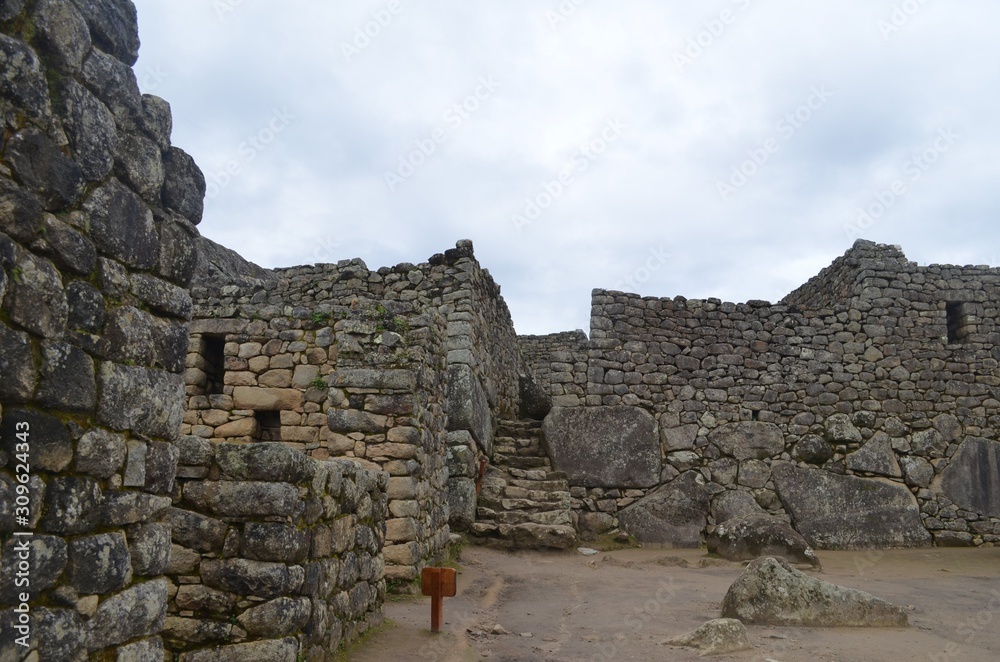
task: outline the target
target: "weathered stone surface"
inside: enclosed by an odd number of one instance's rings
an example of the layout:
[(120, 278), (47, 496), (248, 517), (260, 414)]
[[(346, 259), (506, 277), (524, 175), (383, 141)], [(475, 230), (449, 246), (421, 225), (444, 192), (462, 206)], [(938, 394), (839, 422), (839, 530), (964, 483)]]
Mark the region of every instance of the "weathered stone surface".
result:
[(682, 548), (696, 548), (702, 544), (702, 533), (705, 528), (710, 507), (711, 496), (700, 473), (687, 472), (669, 484), (659, 488), (642, 499), (620, 511), (618, 515), (621, 527), (640, 542), (657, 543)]
[(887, 435), (876, 435), (857, 451), (846, 455), (846, 467), (853, 471), (864, 472), (897, 478), (901, 477), (902, 473), (889, 439)]
[(37, 595), (56, 584), (67, 564), (68, 559), (66, 542), (60, 537), (36, 534), (29, 539), (10, 537), (3, 546), (0, 564), (0, 605), (10, 605), (19, 604), (18, 596), (23, 591), (23, 587), (18, 587), (15, 582), (15, 575), (22, 555), (29, 554), (29, 572), (30, 588), (33, 594)]
[(187, 290), (155, 277), (144, 274), (134, 274), (131, 278), (131, 291), (152, 310), (184, 320), (190, 319), (192, 312), (192, 300)]
[(44, 224), (45, 239), (55, 254), (57, 263), (62, 265), (67, 270), (76, 274), (85, 276), (90, 274), (96, 266), (96, 250), (93, 244), (81, 233), (56, 218), (51, 214), (46, 214)]
[(177, 641), (177, 647), (230, 641), (234, 626), (230, 623), (222, 621), (197, 618), (171, 616), (166, 617), (163, 634), (169, 644)]
[(132, 580), (131, 558), (129, 553), (126, 539), (123, 533), (118, 532), (74, 538), (69, 545), (69, 559), (68, 574), (70, 585), (81, 594), (105, 594), (127, 586)]
[(739, 620), (728, 618), (722, 618), (709, 621), (692, 632), (665, 640), (665, 645), (698, 648), (702, 655), (712, 655), (729, 653), (752, 649), (745, 626)]
[(177, 439), (183, 418), (184, 386), (181, 376), (147, 368), (120, 365), (110, 362), (103, 362), (98, 375), (99, 391), (98, 421), (115, 430), (131, 430), (138, 433), (169, 440)]
[(7, 409), (0, 424), (0, 448), (12, 457), (16, 455), (19, 444), (26, 439), (30, 448), (30, 468), (58, 472), (66, 468), (73, 459), (73, 444), (68, 430), (64, 424), (56, 417), (33, 410), (15, 409)]
[(4, 324), (0, 322), (0, 373), (4, 377), (0, 382), (0, 398), (6, 403), (25, 403), (31, 398), (36, 386), (37, 378), (30, 340), (27, 333), (12, 330)]
[(664, 449), (668, 452), (693, 449), (698, 432), (699, 426), (695, 424), (691, 424), (672, 427), (665, 425), (665, 415), (660, 422), (660, 438)]
[[(0, 471), (0, 532), (10, 532), (24, 530), (24, 526), (16, 518), (15, 513), (17, 492), (16, 488), (19, 483), (15, 482), (14, 477)], [(31, 513), (29, 520), (29, 528), (34, 529), (39, 521), (43, 509), (42, 505), (48, 490), (45, 482), (37, 475), (32, 475), (29, 479), (28, 485), (29, 491), (29, 506)]]
[[(0, 230), (16, 240), (26, 243), (35, 239), (39, 234), (43, 225), (43, 210), (36, 196), (11, 180), (6, 178), (0, 178)], [(9, 261), (13, 259), (15, 250), (13, 243), (9, 243), (9, 238), (4, 238), (7, 245), (4, 252), (12, 254), (5, 255), (3, 266), (5, 270), (10, 268)], [(4, 36), (0, 34), (0, 49), (2, 49)]]
[(168, 280), (183, 287), (187, 287), (190, 283), (196, 267), (198, 258), (197, 247), (197, 229), (185, 219), (173, 214), (162, 214), (157, 217), (160, 237), (160, 250), (157, 273)]
[(235, 604), (235, 596), (229, 593), (221, 591), (199, 584), (180, 585), (174, 600), (181, 610), (202, 611), (207, 611), (215, 614), (224, 615), (229, 613)]
[(77, 163), (86, 179), (91, 182), (103, 180), (111, 171), (119, 140), (114, 118), (108, 107), (82, 85), (72, 78), (65, 78), (60, 85), (60, 93), (64, 108), (63, 112), (64, 126)]
[(577, 543), (576, 531), (571, 526), (561, 525), (547, 525), (532, 523), (522, 523), (512, 527), (510, 537), (515, 546), (520, 549), (544, 549), (548, 548), (561, 549), (572, 549)]
[[(448, 441), (449, 445), (446, 451), (450, 477), (474, 477), (478, 474), (477, 457), (474, 449), (474, 442), (467, 431), (448, 432)], [(472, 446), (457, 441), (455, 435), (464, 434), (468, 436), (468, 441)]]
[(0, 78), (0, 97), (8, 99), (13, 106), (32, 118), (39, 119), (46, 116), (50, 111), (50, 106), (44, 68), (36, 53), (26, 43), (0, 33), (0, 67), (5, 73)]
[(739, 460), (756, 459), (766, 459), (780, 454), (784, 449), (784, 439), (779, 427), (771, 423), (745, 421), (720, 426), (709, 435), (708, 439), (711, 443), (716, 445), (723, 454), (734, 457)]
[(543, 420), (552, 408), (552, 402), (551, 398), (544, 388), (530, 376), (519, 375), (519, 418), (524, 419)]
[(205, 177), (191, 156), (177, 147), (171, 147), (164, 157), (165, 178), (163, 188), (163, 200), (166, 207), (175, 211), (196, 226), (201, 221), (204, 207), (204, 199), (207, 189)]
[(770, 466), (762, 460), (749, 460), (740, 461), (737, 482), (740, 485), (752, 488), (763, 488), (767, 483), (770, 478)]
[(368, 368), (342, 368), (335, 371), (332, 375), (330, 386), (338, 388), (367, 388), (381, 390), (415, 391), (417, 385), (416, 374), (411, 370), (396, 369), (380, 370)]
[(203, 582), (210, 587), (235, 593), (245, 596), (251, 595), (269, 599), (297, 593), (304, 580), (304, 569), (300, 566), (289, 566), (279, 563), (263, 562), (236, 558), (224, 560), (206, 559), (201, 562), (201, 571)]
[(110, 527), (143, 522), (163, 512), (172, 505), (170, 498), (165, 496), (155, 496), (144, 492), (132, 491), (108, 491), (104, 495), (100, 513), (100, 521), (102, 525)]
[(992, 517), (1000, 517), (1000, 442), (970, 436), (962, 443), (951, 462), (941, 475), (940, 488), (943, 494), (961, 508)]
[(165, 653), (162, 639), (157, 636), (134, 642), (118, 648), (116, 654), (115, 662), (163, 662)]
[(161, 521), (170, 526), (172, 539), (175, 543), (203, 552), (216, 552), (221, 551), (228, 528), (224, 522), (195, 512), (172, 507), (167, 509), (161, 517)]
[(216, 448), (217, 463), (228, 478), (242, 480), (297, 483), (309, 479), (314, 475), (315, 467), (313, 462), (301, 453), (280, 442), (266, 443), (242, 444), (219, 444)]
[(183, 488), (184, 500), (200, 511), (206, 511), (225, 517), (258, 516), (296, 516), (302, 512), (304, 504), (300, 498), (298, 488), (291, 484), (254, 481), (201, 481), (186, 483)]
[(708, 537), (707, 544), (709, 551), (729, 560), (738, 561), (750, 560), (764, 556), (779, 556), (795, 563), (807, 563), (813, 566), (819, 566), (819, 560), (805, 539), (789, 525), (773, 517), (765, 515), (752, 515), (730, 519), (716, 527)]
[(449, 397), (448, 414), (448, 430), (468, 430), (476, 440), (481, 450), (488, 456), (492, 456), (493, 432), (493, 425), (487, 396), (472, 368), (467, 365), (456, 364), (448, 367), (448, 393)]
[(126, 131), (120, 134), (114, 170), (117, 177), (147, 202), (156, 205), (160, 200), (160, 195), (164, 182), (164, 166), (160, 147), (150, 139), (136, 132)]
[(102, 492), (97, 482), (91, 479), (68, 476), (53, 478), (47, 485), (45, 503), (45, 514), (40, 523), (45, 531), (58, 534), (80, 534), (89, 532), (94, 529), (99, 519), (99, 510), (102, 499)]
[(153, 576), (162, 574), (170, 559), (171, 533), (169, 527), (156, 523), (149, 523), (131, 527), (127, 533), (128, 547), (133, 573), (142, 576)]
[(93, 359), (81, 350), (68, 344), (59, 342), (49, 342), (42, 345), (42, 360), (39, 385), (35, 400), (41, 405), (54, 409), (72, 412), (89, 412), (95, 407), (97, 398), (95, 372)]
[(935, 471), (933, 465), (923, 458), (911, 456), (903, 456), (900, 461), (907, 485), (924, 488), (929, 486), (934, 477)]
[(620, 406), (622, 407), (554, 408), (546, 418), (543, 427), (544, 442), (556, 470), (566, 472), (571, 485), (591, 487), (646, 488), (659, 483), (661, 466), (660, 447), (654, 418), (640, 408)]
[(298, 646), (296, 638), (290, 638), (278, 640), (272, 639), (210, 648), (182, 653), (178, 658), (178, 662), (298, 662)]
[(310, 546), (310, 539), (307, 533), (291, 525), (278, 523), (262, 522), (248, 522), (244, 528), (242, 541), (243, 545), (243, 556), (251, 560), (270, 561), (279, 561), (292, 564), (303, 562), (308, 554)]
[(238, 617), (239, 624), (251, 635), (262, 637), (279, 637), (295, 633), (303, 629), (308, 622), (311, 612), (311, 604), (309, 599), (305, 597), (294, 598), (290, 597), (280, 597), (247, 610)]
[(66, 287), (66, 294), (69, 311), (67, 323), (70, 329), (93, 333), (103, 328), (105, 317), (105, 302), (100, 292), (90, 284), (80, 281), (73, 281)]
[(801, 440), (795, 445), (794, 452), (794, 457), (804, 462), (817, 465), (823, 465), (832, 458), (834, 454), (834, 450), (830, 443), (824, 439), (816, 435), (808, 435)]
[(214, 459), (216, 448), (216, 443), (202, 438), (190, 435), (182, 435), (178, 440), (176, 444), (179, 452), (178, 460), (179, 464), (186, 465), (209, 466)]
[(100, 252), (137, 269), (151, 269), (157, 262), (158, 239), (151, 210), (138, 196), (112, 177), (101, 187), (93, 191), (84, 203), (84, 208), (90, 219), (90, 236)]
[(861, 443), (863, 439), (861, 433), (855, 426), (850, 417), (846, 414), (833, 414), (824, 421), (824, 434), (825, 438), (828, 442), (836, 444), (855, 443)]
[(902, 609), (864, 592), (835, 585), (809, 576), (793, 568), (784, 559), (764, 558), (753, 561), (727, 592), (722, 604), (722, 617), (739, 619), (742, 623), (778, 626), (816, 627), (904, 627), (908, 625), (907, 613)]
[(238, 409), (265, 410), (293, 410), (301, 408), (304, 398), (303, 393), (296, 389), (279, 389), (238, 386), (233, 391), (234, 407)]
[(87, 25), (82, 17), (72, 4), (55, 0), (41, 0), (35, 7), (33, 16), (38, 36), (47, 48), (47, 53), (50, 59), (57, 67), (66, 72), (73, 73), (80, 71), (84, 57), (91, 47), (91, 40)]
[(137, 584), (102, 601), (93, 617), (87, 623), (87, 646), (90, 651), (98, 650), (139, 637), (157, 635), (163, 628), (166, 616), (167, 600), (167, 582), (163, 579), (156, 579)]
[(448, 486), (449, 525), (453, 531), (466, 531), (475, 520), (477, 501), (474, 479), (469, 478), (460, 478), (449, 478)]
[(133, 66), (137, 60), (139, 47), (138, 22), (135, 6), (126, 0), (72, 0), (87, 21), (94, 43), (104, 51), (111, 54), (128, 66)]
[(913, 433), (911, 440), (911, 451), (914, 455), (923, 456), (928, 456), (934, 458), (939, 458), (943, 457), (948, 447), (948, 443), (937, 429), (928, 429)]
[(80, 659), (86, 650), (85, 630), (82, 620), (76, 611), (65, 609), (51, 609), (37, 606), (34, 610), (35, 622), (35, 631), (38, 643), (38, 660), (69, 660)]
[(736, 518), (760, 515), (765, 515), (766, 511), (761, 508), (749, 492), (741, 490), (728, 490), (716, 496), (712, 501), (711, 512), (717, 524)]
[(82, 172), (77, 164), (63, 153), (51, 139), (39, 130), (32, 128), (28, 128), (18, 132), (8, 140), (4, 157), (23, 185), (38, 192), (42, 196), (46, 209), (58, 209), (72, 205), (78, 200), (83, 191), (85, 181)]
[(154, 494), (166, 494), (172, 491), (176, 471), (178, 456), (178, 450), (173, 444), (165, 442), (149, 441), (147, 445), (145, 464), (145, 479), (144, 486), (147, 491)]
[(791, 514), (794, 527), (815, 547), (821, 549), (855, 549), (922, 546), (930, 544), (930, 536), (921, 524), (916, 499), (905, 486), (882, 479), (870, 479), (838, 475), (814, 469), (803, 469), (787, 464), (776, 464), (772, 471), (778, 495), (786, 510)]
[(369, 434), (385, 433), (388, 422), (387, 417), (353, 409), (330, 409), (328, 413), (328, 426), (332, 431), (347, 434), (354, 432), (359, 432)]
[(64, 333), (68, 315), (68, 306), (61, 276), (51, 263), (26, 252), (21, 252), (17, 259), (13, 272), (14, 276), (9, 282), (7, 295), (3, 302), (4, 308), (12, 321), (31, 332), (44, 338), (60, 339)]

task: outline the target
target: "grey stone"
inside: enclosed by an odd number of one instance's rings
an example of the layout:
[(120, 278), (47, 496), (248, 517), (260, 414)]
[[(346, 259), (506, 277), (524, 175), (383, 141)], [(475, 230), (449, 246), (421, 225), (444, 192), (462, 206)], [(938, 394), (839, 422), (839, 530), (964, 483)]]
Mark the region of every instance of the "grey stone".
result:
[(226, 560), (204, 559), (200, 566), (203, 583), (210, 587), (235, 593), (244, 596), (256, 596), (267, 599), (296, 593), (302, 585), (305, 575), (302, 566), (288, 566), (284, 564), (235, 558)]
[(160, 249), (157, 272), (160, 276), (182, 287), (187, 287), (190, 283), (198, 263), (197, 239), (198, 235), (196, 228), (186, 220), (175, 214), (167, 214), (159, 216), (158, 221), (160, 240)]
[(94, 479), (69, 476), (60, 476), (50, 480), (46, 486), (45, 513), (41, 520), (41, 526), (46, 532), (60, 534), (81, 534), (90, 532), (95, 528), (99, 520), (99, 511), (102, 500), (102, 490)]
[(99, 389), (98, 422), (115, 430), (130, 430), (137, 433), (169, 440), (177, 439), (183, 418), (184, 388), (183, 379), (180, 375), (134, 366), (127, 366), (105, 361), (101, 366), (98, 378)]
[(22, 252), (18, 257), (12, 276), (9, 282), (7, 295), (3, 302), (10, 319), (25, 329), (44, 338), (60, 339), (64, 333), (68, 314), (68, 306), (60, 274), (51, 263), (26, 252)]
[(23, 10), (26, 0), (0, 0), (0, 21), (8, 21), (17, 17), (19, 13)]
[(34, 21), (38, 37), (47, 47), (47, 56), (60, 69), (69, 73), (79, 72), (82, 66), (83, 59), (91, 47), (91, 39), (87, 25), (80, 13), (69, 3), (58, 0), (40, 0), (34, 10)]
[(848, 454), (846, 458), (846, 467), (853, 471), (864, 472), (896, 478), (902, 477), (902, 473), (891, 444), (890, 438), (884, 434), (877, 434), (861, 447), (858, 451)]
[(930, 536), (921, 524), (918, 505), (915, 498), (905, 486), (884, 479), (843, 476), (815, 469), (802, 469), (782, 462), (771, 469), (779, 498), (791, 516), (793, 525), (814, 547), (822, 549), (857, 549), (924, 546), (930, 544)]
[(0, 33), (0, 71), (5, 72), (0, 78), (0, 98), (7, 100), (17, 109), (23, 112), (31, 119), (43, 119), (51, 112), (44, 68), (39, 58), (26, 43)]
[(171, 147), (164, 157), (165, 178), (163, 188), (163, 202), (166, 207), (175, 211), (194, 225), (200, 223), (203, 214), (204, 200), (207, 188), (204, 175), (192, 157), (178, 147)]
[(158, 523), (146, 523), (130, 527), (127, 533), (128, 547), (133, 573), (140, 576), (154, 576), (162, 574), (170, 560), (171, 534), (169, 527)]
[(63, 107), (62, 116), (65, 130), (76, 161), (86, 179), (92, 182), (101, 181), (109, 174), (114, 164), (114, 158), (119, 140), (114, 117), (108, 107), (82, 85), (72, 78), (64, 78), (60, 84), (60, 95)]
[(231, 640), (233, 629), (233, 624), (227, 622), (197, 618), (182, 617), (171, 615), (166, 618), (163, 633), (169, 644), (177, 641), (177, 647), (187, 647), (202, 644), (224, 642)]
[(164, 168), (160, 147), (153, 141), (133, 131), (125, 131), (120, 134), (114, 168), (115, 175), (148, 203), (158, 206), (164, 179)]
[(711, 512), (718, 525), (731, 519), (749, 516), (765, 515), (766, 511), (761, 508), (750, 493), (742, 490), (727, 490), (714, 497), (712, 501)]
[(137, 12), (134, 5), (129, 0), (72, 0), (84, 16), (89, 26), (94, 44), (115, 57), (128, 66), (134, 65), (138, 59), (139, 41)]
[(194, 611), (205, 611), (220, 615), (228, 615), (235, 604), (235, 596), (229, 593), (210, 588), (200, 584), (188, 584), (179, 586), (175, 597), (175, 601), (179, 609)]
[(677, 427), (668, 427), (664, 425), (664, 417), (661, 417), (660, 424), (660, 437), (662, 445), (667, 452), (693, 449), (698, 434), (699, 426), (695, 424), (682, 425)]
[(761, 460), (750, 459), (740, 462), (737, 482), (740, 485), (752, 488), (761, 488), (765, 486), (769, 480), (771, 474), (769, 465)]
[(737, 619), (744, 623), (777, 626), (812, 627), (904, 627), (908, 625), (907, 613), (902, 609), (864, 592), (835, 585), (809, 576), (793, 568), (783, 559), (763, 558), (752, 562), (726, 593), (722, 606), (722, 616)]
[(37, 606), (34, 610), (34, 622), (38, 643), (38, 658), (42, 660), (76, 660), (83, 659), (86, 648), (85, 629), (81, 618), (75, 610), (63, 609), (51, 609)]
[(66, 156), (50, 138), (37, 129), (29, 128), (20, 131), (8, 140), (4, 154), (5, 161), (17, 175), (22, 184), (40, 194), (47, 209), (59, 209), (73, 205), (79, 198), (83, 192), (85, 180), (80, 168), (73, 160)]
[(242, 627), (252, 636), (275, 638), (296, 633), (302, 630), (308, 622), (311, 612), (311, 601), (305, 597), (294, 598), (288, 597), (280, 597), (246, 610), (237, 619)]
[(83, 351), (69, 344), (58, 342), (42, 343), (42, 360), (39, 386), (35, 401), (48, 408), (71, 412), (89, 412), (93, 410), (97, 401), (95, 370), (93, 359)]
[(671, 638), (663, 642), (665, 645), (698, 648), (702, 655), (713, 655), (737, 652), (752, 649), (745, 626), (739, 620), (726, 618), (710, 620), (694, 631)]
[(12, 457), (16, 457), (18, 446), (26, 439), (30, 447), (30, 466), (32, 470), (40, 469), (45, 471), (60, 472), (69, 465), (73, 457), (73, 446), (69, 431), (59, 418), (33, 410), (7, 409), (4, 413), (0, 426), (0, 447)]
[(178, 462), (183, 465), (210, 466), (215, 457), (216, 444), (209, 440), (194, 436), (188, 435), (182, 435), (179, 439), (176, 445), (179, 451)]
[(207, 511), (220, 516), (229, 517), (256, 516), (271, 516), (296, 517), (302, 513), (305, 505), (300, 498), (298, 488), (291, 484), (254, 481), (197, 481), (185, 483), (183, 490), (185, 502), (193, 504), (199, 511)]
[(935, 545), (939, 547), (970, 547), (974, 546), (972, 534), (962, 531), (933, 531)]
[(108, 478), (120, 469), (125, 460), (127, 448), (125, 438), (121, 435), (98, 428), (92, 428), (81, 437), (77, 444), (74, 466), (77, 472), (88, 474), (100, 478)]
[(122, 532), (116, 532), (75, 538), (69, 544), (69, 556), (68, 577), (70, 585), (77, 591), (84, 594), (105, 594), (127, 586), (132, 580), (131, 558), (128, 549), (126, 538)]
[(477, 498), (474, 479), (469, 478), (450, 478), (448, 482), (448, 491), (449, 523), (452, 531), (465, 531), (469, 529), (475, 520)]
[(766, 515), (751, 515), (729, 519), (715, 527), (707, 540), (708, 551), (733, 561), (744, 561), (766, 556), (779, 556), (795, 563), (807, 563), (813, 566), (819, 566), (819, 561), (812, 549), (803, 537), (785, 522)]
[(524, 375), (519, 375), (519, 417), (522, 419), (543, 420), (552, 408), (552, 402), (551, 398), (544, 388), (532, 377)]
[(106, 491), (104, 496), (100, 514), (100, 521), (103, 526), (113, 527), (144, 522), (162, 513), (172, 505), (169, 497), (152, 495), (145, 492), (129, 491)]
[(178, 662), (298, 662), (298, 643), (294, 637), (277, 640), (273, 639), (243, 643), (185, 652), (179, 656)]
[(152, 276), (141, 274), (134, 274), (131, 279), (131, 288), (133, 293), (152, 310), (158, 311), (185, 320), (190, 319), (192, 312), (192, 300), (187, 290)]
[(165, 579), (156, 579), (136, 584), (121, 592), (106, 598), (101, 602), (94, 615), (86, 624), (88, 647), (90, 651), (100, 650), (132, 639), (156, 635), (162, 631), (165, 622), (167, 603), (167, 583)]
[(116, 652), (115, 662), (162, 662), (165, 658), (165, 653), (162, 638), (157, 636), (134, 642), (118, 648)]
[(153, 138), (162, 151), (169, 151), (171, 146), (170, 139), (172, 128), (172, 116), (170, 104), (162, 98), (151, 94), (143, 94), (141, 98), (145, 120), (144, 127)]
[(584, 539), (594, 539), (599, 535), (606, 533), (614, 526), (614, 518), (610, 513), (598, 512), (580, 512), (577, 525), (579, 532)]
[(0, 177), (0, 225), (0, 229), (10, 237), (3, 237), (5, 245), (4, 253), (9, 253), (4, 257), (3, 269), (10, 269), (9, 261), (16, 256), (17, 249), (10, 238), (26, 243), (30, 242), (37, 238), (43, 226), (44, 218), (44, 213), (37, 197), (27, 190), (19, 186), (10, 179)]
[(147, 491), (154, 494), (166, 494), (172, 491), (177, 465), (179, 451), (173, 444), (164, 442), (148, 441), (145, 462), (145, 479), (144, 486)]
[(448, 430), (468, 430), (476, 440), (481, 450), (488, 456), (492, 456), (493, 428), (489, 402), (478, 378), (469, 365), (449, 365), (448, 374), (448, 395), (449, 399), (448, 416)]
[(528, 522), (515, 525), (511, 528), (510, 539), (517, 549), (570, 549), (576, 546), (577, 542), (576, 532), (571, 526), (561, 525), (548, 525)]
[(831, 443), (860, 443), (863, 439), (861, 434), (847, 414), (833, 414), (824, 421), (824, 435), (826, 440)]
[(218, 444), (216, 448), (217, 461), (220, 468), (227, 477), (240, 480), (283, 482), (298, 483), (312, 478), (315, 471), (315, 464), (303, 454), (278, 441), (252, 444), (236, 444), (226, 443)]
[(158, 240), (151, 210), (136, 194), (124, 186), (116, 178), (109, 178), (103, 185), (92, 192), (85, 201), (84, 208), (90, 219), (90, 236), (100, 252), (134, 268), (146, 270), (155, 266), (157, 260)]
[[(17, 484), (13, 476), (9, 476), (4, 472), (0, 472), (0, 533), (22, 531), (26, 528), (16, 519), (16, 510)], [(28, 488), (30, 515), (28, 528), (34, 529), (38, 523), (42, 513), (44, 500), (47, 493), (47, 484), (36, 474), (29, 477)]]
[[(447, 461), (450, 477), (474, 477), (478, 475), (477, 458), (476, 453), (470, 446), (462, 445), (449, 445), (446, 451), (447, 455)], [(451, 444), (452, 436), (455, 432), (448, 433), (449, 444)], [(471, 443), (471, 434), (469, 440)]]
[(146, 478), (145, 474), (147, 445), (145, 441), (131, 440), (127, 442), (127, 459), (123, 477), (123, 485), (127, 487), (141, 487), (145, 485)]
[(942, 458), (948, 447), (948, 443), (937, 429), (928, 429), (913, 433), (911, 440), (911, 451), (914, 455), (923, 456), (928, 456), (934, 458)]
[(300, 563), (306, 559), (310, 546), (310, 539), (308, 534), (294, 526), (287, 524), (267, 522), (265, 523), (249, 522), (244, 526), (242, 544), (243, 556), (251, 560), (270, 561), (279, 561), (292, 564)]
[(692, 451), (680, 451), (671, 453), (667, 457), (667, 462), (681, 472), (700, 466), (702, 459), (700, 455)]
[(756, 459), (767, 459), (780, 454), (784, 449), (784, 439), (780, 428), (772, 423), (748, 421), (725, 424), (708, 435), (709, 442), (717, 446), (723, 454), (734, 457), (739, 460)]
[(172, 541), (200, 552), (221, 552), (228, 528), (225, 522), (197, 513), (179, 508), (171, 507), (164, 511), (160, 521), (170, 526)]
[(70, 271), (79, 275), (89, 275), (94, 269), (96, 265), (96, 250), (93, 244), (82, 234), (65, 223), (60, 221), (50, 214), (46, 214), (44, 224), (45, 237), (46, 241), (57, 256), (57, 261)]
[(387, 422), (386, 417), (372, 414), (354, 409), (330, 409), (328, 413), (328, 426), (332, 431), (347, 434), (354, 432), (373, 434), (384, 433)]
[(795, 444), (794, 450), (794, 456), (801, 461), (816, 465), (822, 465), (834, 457), (834, 449), (828, 441), (816, 435), (808, 435)]
[(0, 399), (5, 403), (25, 403), (31, 398), (36, 386), (37, 380), (31, 344), (29, 337), (26, 333), (12, 330), (0, 321), (0, 374), (4, 375), (0, 383)]
[(70, 329), (94, 333), (98, 331), (103, 327), (105, 315), (105, 302), (100, 292), (90, 284), (83, 281), (73, 281), (66, 287), (66, 295), (69, 311), (67, 323)]
[(961, 445), (948, 466), (942, 473), (940, 480), (940, 489), (945, 496), (961, 508), (987, 516), (1000, 518), (1000, 442), (974, 437), (968, 437)]
[[(0, 563), (0, 604), (6, 605), (19, 604), (19, 595), (25, 588), (16, 586), (15, 579), (19, 576), (28, 578), (30, 582), (30, 590), (33, 595), (38, 595), (55, 585), (67, 564), (67, 544), (61, 537), (36, 534), (28, 538), (10, 537), (3, 546), (2, 559)], [(29, 558), (29, 571), (19, 575), (19, 561), (26, 552)]]
[(964, 427), (960, 420), (952, 414), (940, 414), (934, 418), (932, 422), (934, 427), (942, 436), (945, 441), (951, 442), (959, 440), (962, 436), (964, 431)]
[(935, 471), (933, 466), (926, 460), (919, 457), (903, 456), (900, 461), (907, 485), (924, 488), (929, 486), (934, 477)]
[(337, 388), (368, 388), (382, 390), (398, 390), (410, 392), (415, 390), (417, 385), (415, 373), (409, 370), (396, 369), (380, 370), (365, 368), (341, 368), (334, 372), (330, 386)]
[(556, 470), (566, 472), (571, 485), (617, 488), (647, 488), (659, 483), (661, 469), (660, 446), (654, 419), (645, 411), (636, 407), (618, 406), (619, 407), (553, 408), (543, 423), (543, 438), (546, 448)]
[(687, 472), (672, 482), (660, 488), (622, 510), (618, 514), (620, 526), (640, 542), (657, 543), (680, 548), (698, 548), (702, 542), (702, 533), (706, 526), (710, 508), (711, 496), (700, 473)]

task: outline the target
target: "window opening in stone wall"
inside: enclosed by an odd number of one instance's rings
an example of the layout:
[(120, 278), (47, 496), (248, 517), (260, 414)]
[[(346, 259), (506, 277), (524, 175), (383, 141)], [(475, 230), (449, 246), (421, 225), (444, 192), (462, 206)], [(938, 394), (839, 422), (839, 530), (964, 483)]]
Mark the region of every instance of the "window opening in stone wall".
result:
[(946, 305), (947, 329), (947, 340), (949, 344), (954, 344), (966, 342), (969, 332), (969, 326), (970, 322), (969, 317), (970, 312), (968, 302), (948, 302)]
[(206, 335), (202, 337), (203, 347), (202, 354), (205, 361), (206, 384), (205, 391), (206, 395), (223, 393), (225, 369), (225, 358), (224, 354), (225, 340), (224, 336), (216, 336)]
[(281, 437), (281, 428), (280, 411), (259, 410), (255, 412), (254, 416), (257, 423), (257, 433), (255, 438), (259, 441), (280, 441)]

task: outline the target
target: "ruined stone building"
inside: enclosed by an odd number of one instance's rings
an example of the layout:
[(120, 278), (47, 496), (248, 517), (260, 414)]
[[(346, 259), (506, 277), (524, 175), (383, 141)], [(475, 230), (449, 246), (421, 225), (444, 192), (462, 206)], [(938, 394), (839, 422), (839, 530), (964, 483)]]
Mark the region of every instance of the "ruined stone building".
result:
[(782, 302), (663, 299), (595, 289), (589, 331), (518, 337), (499, 289), (466, 240), (423, 263), (370, 269), (360, 259), (266, 271), (198, 235), (206, 181), (191, 157), (170, 142), (171, 116), (167, 102), (139, 92), (132, 68), (139, 48), (135, 9), (128, 0), (0, 1), (0, 407), (0, 660), (164, 660), (324, 660), (379, 621), (386, 591), (408, 591), (424, 566), (441, 561), (455, 535), (506, 548), (570, 548), (579, 540), (623, 530), (641, 542), (700, 547), (727, 503), (789, 522), (817, 549), (994, 544), (1000, 535), (1000, 319), (1000, 268), (914, 265), (898, 248), (861, 241)]

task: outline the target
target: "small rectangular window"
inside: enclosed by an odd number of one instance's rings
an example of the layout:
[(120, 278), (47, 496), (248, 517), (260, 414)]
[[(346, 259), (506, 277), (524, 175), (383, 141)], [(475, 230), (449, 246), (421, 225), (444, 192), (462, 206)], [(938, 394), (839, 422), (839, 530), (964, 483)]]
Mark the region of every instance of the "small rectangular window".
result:
[(254, 413), (257, 424), (257, 429), (256, 440), (261, 441), (280, 441), (281, 437), (281, 428), (280, 411), (259, 410)]
[(202, 355), (205, 361), (205, 371), (207, 378), (205, 388), (206, 395), (223, 393), (225, 369), (225, 358), (224, 354), (225, 340), (223, 336), (204, 335), (202, 339)]
[(947, 339), (949, 344), (961, 344), (969, 341), (969, 336), (976, 332), (975, 304), (971, 302), (948, 302), (946, 306), (947, 328)]

